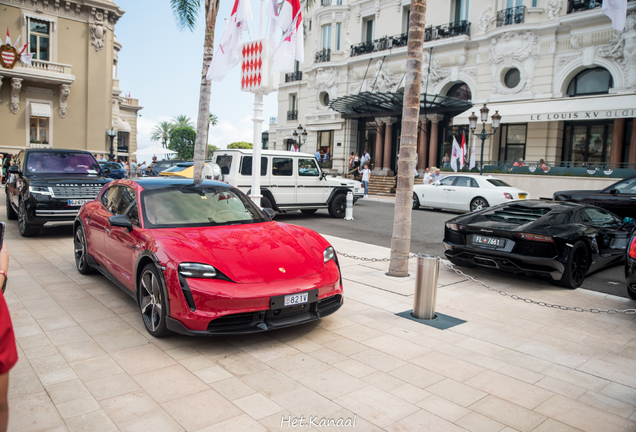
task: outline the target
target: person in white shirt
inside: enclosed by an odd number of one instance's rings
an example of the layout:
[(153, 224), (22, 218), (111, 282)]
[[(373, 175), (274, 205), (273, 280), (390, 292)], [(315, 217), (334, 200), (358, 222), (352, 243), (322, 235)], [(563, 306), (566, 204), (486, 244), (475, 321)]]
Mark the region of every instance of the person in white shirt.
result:
[(423, 184), (430, 184), (432, 179), (432, 176), (428, 167), (427, 169), (426, 167), (425, 172), (423, 179)]
[(364, 155), (365, 161), (365, 163), (369, 164), (371, 157), (370, 159), (370, 155), (366, 149)]
[(435, 172), (432, 176), (432, 181), (434, 182), (442, 179), (443, 177), (443, 175), (441, 173), (439, 168), (437, 168), (436, 167)]
[(317, 150), (314, 156), (315, 156), (316, 159), (319, 163), (321, 160), (321, 155), (320, 150)]
[(368, 199), (368, 183), (370, 178), (371, 172), (368, 168), (368, 164), (364, 164), (364, 169), (361, 170), (358, 166), (358, 170), (362, 175), (362, 180), (361, 180), (364, 187), (364, 197)]

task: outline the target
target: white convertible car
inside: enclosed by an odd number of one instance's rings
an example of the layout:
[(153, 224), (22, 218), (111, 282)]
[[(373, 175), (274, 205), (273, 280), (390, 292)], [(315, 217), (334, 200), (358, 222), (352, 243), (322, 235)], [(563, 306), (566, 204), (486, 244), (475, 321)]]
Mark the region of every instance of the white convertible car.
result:
[(443, 178), (429, 185), (415, 185), (413, 196), (413, 209), (417, 209), (421, 206), (428, 207), (470, 211), (475, 211), (514, 200), (530, 199), (529, 193), (513, 187), (502, 180), (491, 176), (467, 175), (454, 174)]

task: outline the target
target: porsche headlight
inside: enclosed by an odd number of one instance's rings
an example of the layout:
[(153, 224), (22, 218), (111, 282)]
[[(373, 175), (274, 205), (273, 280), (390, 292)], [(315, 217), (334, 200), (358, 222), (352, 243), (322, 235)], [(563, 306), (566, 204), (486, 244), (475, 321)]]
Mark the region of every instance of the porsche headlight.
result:
[(212, 266), (207, 264), (193, 263), (181, 263), (178, 268), (179, 274), (184, 277), (189, 278), (213, 278), (217, 277), (216, 269)]
[(326, 248), (324, 252), (324, 263), (326, 263), (331, 260), (335, 258), (335, 252), (333, 248), (334, 247), (329, 246), (331, 247)]
[(36, 193), (44, 195), (48, 195), (52, 196), (53, 194), (52, 188), (48, 187), (36, 186), (29, 186), (29, 192), (32, 193)]

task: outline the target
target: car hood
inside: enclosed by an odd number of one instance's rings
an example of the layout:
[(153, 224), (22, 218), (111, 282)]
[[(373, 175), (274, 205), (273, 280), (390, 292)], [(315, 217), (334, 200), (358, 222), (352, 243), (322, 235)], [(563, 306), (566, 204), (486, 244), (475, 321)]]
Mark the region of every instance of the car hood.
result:
[(199, 262), (213, 265), (232, 280), (239, 283), (260, 283), (294, 279), (308, 276), (324, 270), (323, 249), (299, 230), (291, 226), (274, 222), (200, 228), (160, 229), (152, 230), (157, 242), (158, 250), (164, 250), (176, 268), (180, 262)]
[(558, 191), (553, 194), (556, 195), (572, 195), (591, 194), (595, 194), (600, 193), (603, 191), (601, 190), (571, 190), (567, 191)]
[(70, 183), (74, 184), (76, 183), (80, 183), (103, 184), (110, 181), (107, 177), (98, 176), (92, 175), (68, 175), (64, 176), (60, 175), (52, 175), (48, 176), (42, 175), (28, 175), (31, 182), (45, 183), (49, 183), (48, 185), (55, 182), (67, 184)]

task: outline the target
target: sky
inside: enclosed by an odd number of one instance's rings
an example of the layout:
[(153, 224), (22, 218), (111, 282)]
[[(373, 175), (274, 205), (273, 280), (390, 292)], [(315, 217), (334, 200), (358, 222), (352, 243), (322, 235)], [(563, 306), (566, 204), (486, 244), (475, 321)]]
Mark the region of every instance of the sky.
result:
[[(138, 149), (159, 144), (150, 140), (151, 131), (159, 121), (168, 121), (179, 115), (189, 115), (196, 125), (201, 75), (205, 24), (203, 7), (194, 31), (180, 30), (171, 10), (169, 0), (114, 0), (126, 12), (115, 26), (115, 35), (122, 48), (119, 54), (118, 69), (117, 73), (123, 95), (139, 99), (139, 103), (143, 108), (138, 119)], [(235, 141), (253, 142), (253, 94), (239, 90), (240, 63), (220, 82), (212, 81), (210, 112), (218, 116), (218, 124), (210, 129), (209, 144), (222, 148)], [(229, 18), (234, 0), (221, 0), (215, 32), (215, 44), (217, 44), (225, 28), (225, 19)], [(277, 91), (264, 96), (263, 131), (268, 130), (269, 118), (277, 115)], [(250, 23), (250, 34), (244, 33), (243, 42), (258, 38), (258, 20), (261, 1), (252, 0), (252, 12), (256, 22)]]

